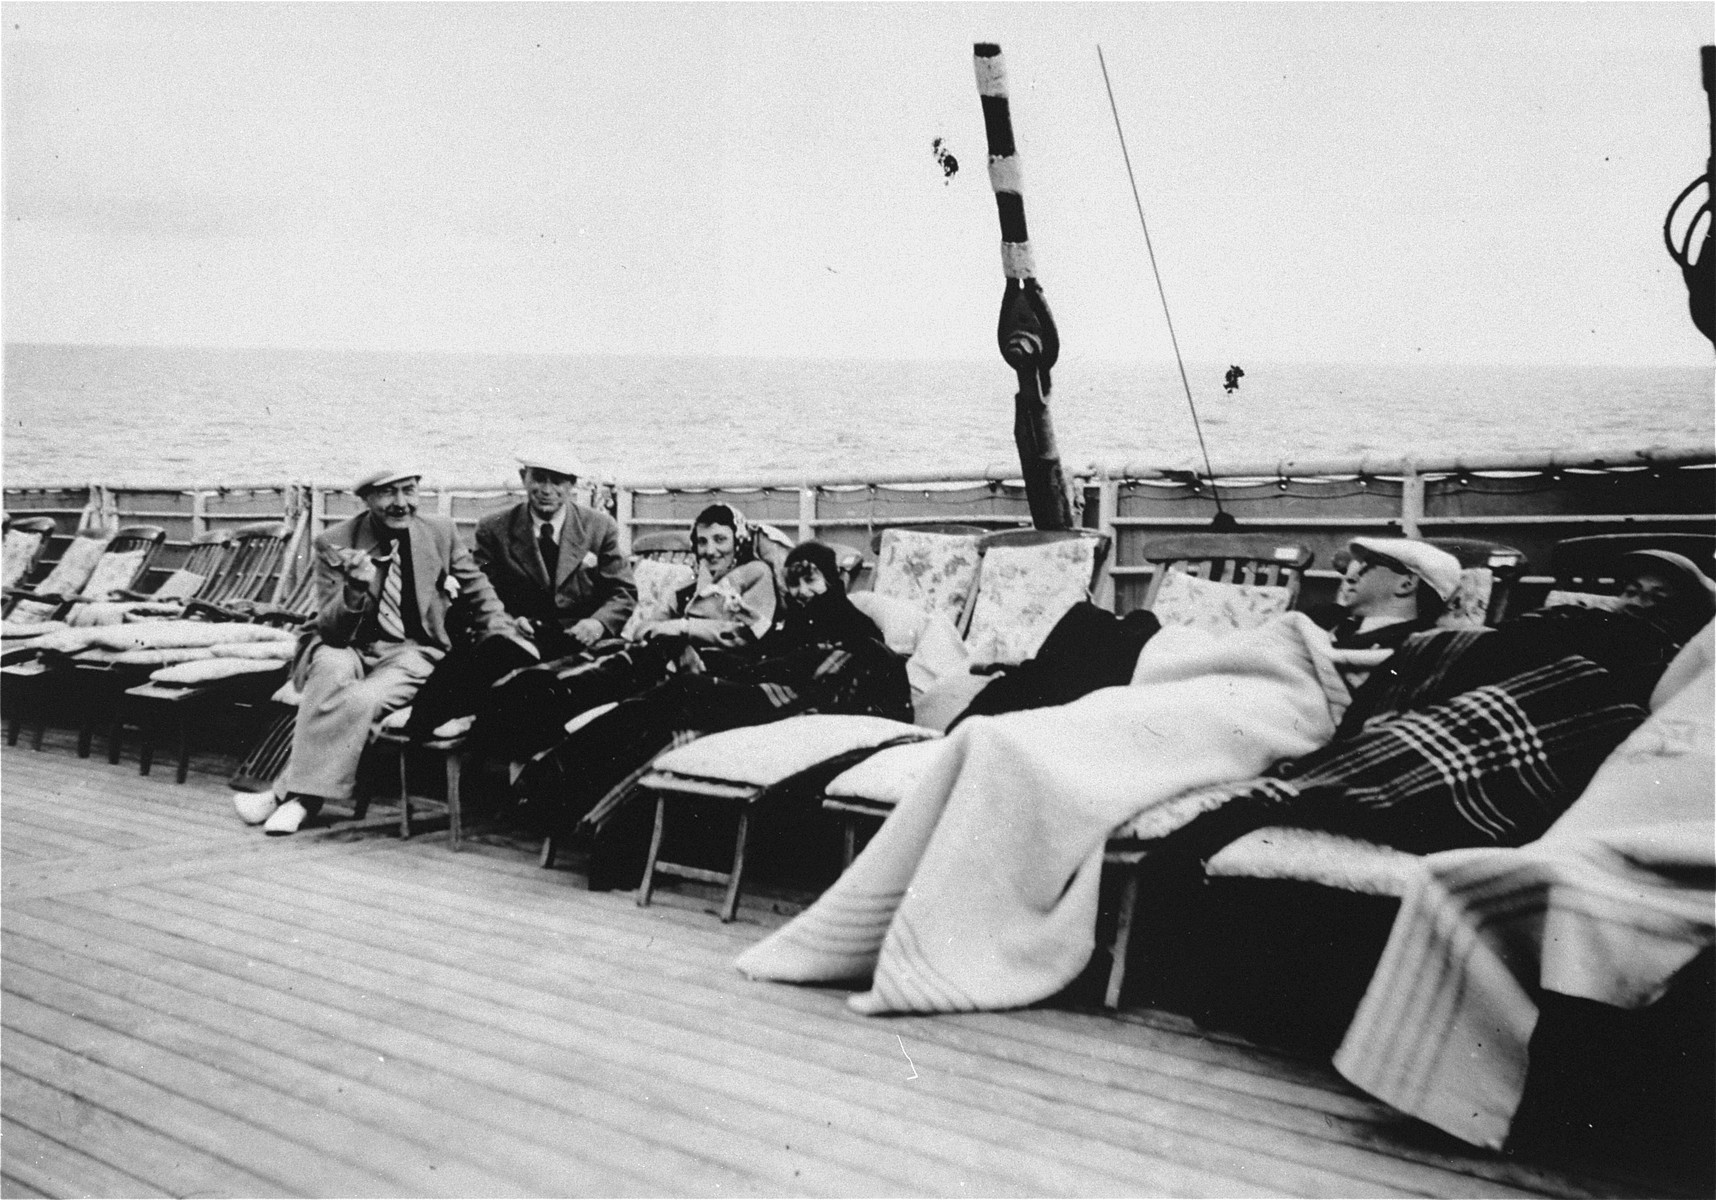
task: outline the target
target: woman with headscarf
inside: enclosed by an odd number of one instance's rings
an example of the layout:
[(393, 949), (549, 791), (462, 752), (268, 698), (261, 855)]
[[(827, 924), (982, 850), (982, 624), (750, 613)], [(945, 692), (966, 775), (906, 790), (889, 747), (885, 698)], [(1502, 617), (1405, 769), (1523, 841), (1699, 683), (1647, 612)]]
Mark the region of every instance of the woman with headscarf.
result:
[(757, 643), (716, 655), (702, 655), (704, 670), (684, 671), (583, 726), (535, 764), (520, 786), (534, 799), (554, 804), (562, 828), (578, 819), (581, 833), (601, 837), (602, 882), (624, 886), (637, 873), (647, 844), (647, 806), (632, 804), (615, 787), (682, 736), (766, 723), (807, 712), (869, 714), (910, 721), (910, 691), (902, 659), (888, 649), (877, 626), (849, 601), (839, 574), (835, 550), (815, 541), (798, 545), (787, 555), (785, 601), (780, 621)]

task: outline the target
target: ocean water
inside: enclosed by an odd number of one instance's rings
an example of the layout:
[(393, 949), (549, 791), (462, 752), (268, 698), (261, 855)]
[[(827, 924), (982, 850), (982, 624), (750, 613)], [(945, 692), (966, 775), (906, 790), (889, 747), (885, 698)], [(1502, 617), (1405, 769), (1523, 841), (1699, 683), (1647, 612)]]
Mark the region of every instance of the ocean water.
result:
[[(510, 477), (514, 450), (546, 440), (566, 445), (603, 472), (628, 481), (787, 475), (808, 480), (1013, 464), (1011, 374), (998, 357), (968, 363), (428, 354), (18, 344), (4, 347), (4, 482), (9, 486), (91, 482), (166, 486), (346, 481), (371, 464), (400, 458), (422, 467), (432, 482), (482, 484)], [(1222, 391), (1223, 363), (1188, 366), (1210, 456), (1217, 466), (1409, 453), (1423, 459), (1484, 452), (1562, 449), (1614, 454), (1651, 446), (1716, 445), (1710, 368), (1418, 367), (1250, 363), (1236, 393)], [(1050, 403), (1063, 461), (1070, 470), (1095, 462), (1188, 468), (1201, 460), (1175, 365), (1062, 360)]]

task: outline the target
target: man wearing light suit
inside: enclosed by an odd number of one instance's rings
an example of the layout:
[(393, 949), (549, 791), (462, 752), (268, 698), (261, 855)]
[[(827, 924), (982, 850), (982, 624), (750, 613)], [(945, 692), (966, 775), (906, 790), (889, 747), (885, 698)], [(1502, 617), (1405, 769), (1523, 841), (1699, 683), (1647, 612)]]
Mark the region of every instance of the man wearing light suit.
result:
[(617, 524), (608, 516), (572, 500), (574, 488), (584, 468), (562, 452), (551, 450), (519, 455), (520, 475), (527, 493), (527, 501), (483, 518), (475, 533), (475, 558), (522, 634), (534, 642), (546, 661), (574, 654), (604, 638), (617, 637), (635, 606), (637, 594), (629, 565), (619, 549)]
[(269, 835), (291, 834), (328, 799), (347, 800), (353, 793), (359, 761), (376, 718), (409, 703), (451, 645), (448, 618), (458, 609), (478, 638), (513, 634), (513, 626), (488, 580), (461, 543), (451, 520), (417, 513), (417, 471), (392, 469), (369, 474), (353, 488), (367, 510), (324, 531), (314, 542), (314, 567), (318, 610), (313, 637), (300, 652), (292, 677), (300, 695), (291, 756), (272, 793), (234, 795), (239, 814), (249, 823), (263, 822)]

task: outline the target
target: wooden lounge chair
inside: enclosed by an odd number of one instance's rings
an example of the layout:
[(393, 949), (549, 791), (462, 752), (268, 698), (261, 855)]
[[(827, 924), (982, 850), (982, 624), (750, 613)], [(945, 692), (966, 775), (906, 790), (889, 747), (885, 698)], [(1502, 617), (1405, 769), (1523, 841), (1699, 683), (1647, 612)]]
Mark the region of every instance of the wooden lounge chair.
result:
[(165, 530), (157, 526), (138, 525), (122, 528), (111, 537), (83, 535), (74, 539), (50, 574), (35, 587), (9, 589), (6, 594), (6, 619), (9, 624), (39, 623), (60, 618), (76, 603), (106, 600), (136, 585), (165, 539)]
[(35, 573), (57, 528), (55, 521), (50, 517), (11, 518), (7, 517), (4, 538), (4, 578), (0, 586), (7, 590), (21, 587)]
[[(887, 747), (936, 737), (934, 731), (879, 718), (810, 713), (770, 725), (722, 732), (665, 753), (636, 782), (637, 789), (656, 797), (655, 831), (637, 897), (639, 905), (648, 905), (656, 876), (665, 874), (727, 885), (721, 920), (730, 922), (736, 913), (752, 814), (761, 802), (786, 790), (819, 798), (825, 784), (850, 766)], [(1028, 658), (1067, 608), (1089, 595), (1104, 561), (1109, 538), (1094, 531), (1006, 530), (975, 539), (979, 558), (975, 592), (966, 602), (966, 638), (975, 640), (990, 663)], [(713, 801), (736, 812), (735, 840), (728, 867), (722, 870), (662, 860), (660, 851), (671, 811), (683, 804), (708, 804)]]

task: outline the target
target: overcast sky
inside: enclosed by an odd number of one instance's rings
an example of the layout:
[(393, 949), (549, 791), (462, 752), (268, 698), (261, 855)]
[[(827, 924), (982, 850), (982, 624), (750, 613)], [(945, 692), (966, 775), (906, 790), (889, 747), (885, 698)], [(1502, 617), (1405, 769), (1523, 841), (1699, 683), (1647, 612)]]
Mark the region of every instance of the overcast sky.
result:
[[(4, 11), (4, 338), (9, 341), (437, 350), (974, 359), (991, 356), (1002, 277), (970, 46), (995, 39), (1006, 53), (1038, 269), (1067, 344), (1092, 357), (1163, 359), (1171, 352), (1099, 71), (1097, 44), (1107, 57), (1179, 341), (1188, 358), (1286, 361), (1709, 364), (1659, 232), (1669, 202), (1704, 166), (1710, 139), (1697, 47), (1713, 38), (1709, 3), (917, 5), (17, 4)], [(946, 180), (930, 149), (940, 136), (962, 166)]]

